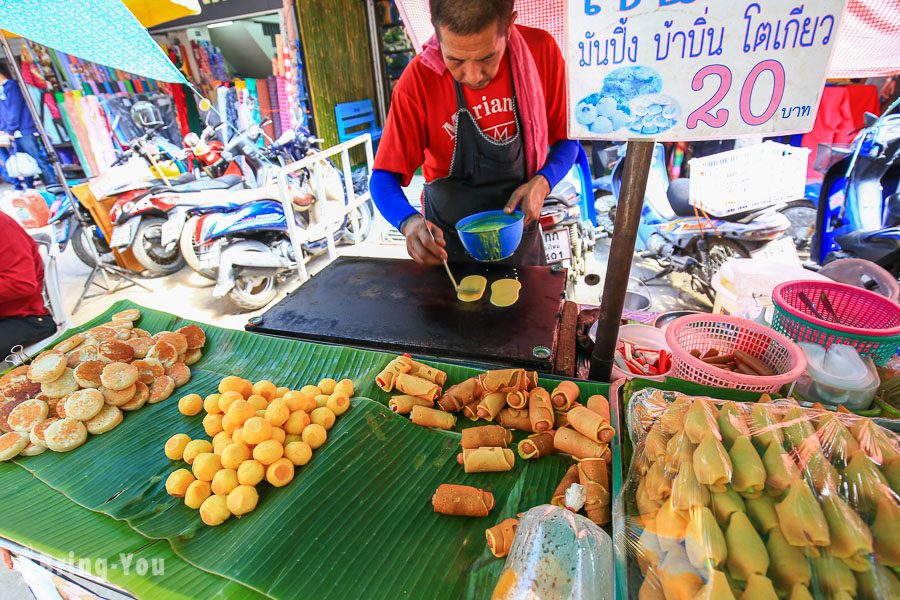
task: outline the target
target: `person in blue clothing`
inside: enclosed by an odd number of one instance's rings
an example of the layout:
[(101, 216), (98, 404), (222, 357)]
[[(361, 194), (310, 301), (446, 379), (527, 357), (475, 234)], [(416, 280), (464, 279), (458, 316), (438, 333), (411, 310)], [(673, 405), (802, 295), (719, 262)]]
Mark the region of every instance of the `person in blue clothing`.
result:
[(23, 152), (34, 158), (40, 168), (44, 185), (58, 184), (58, 181), (47, 159), (32, 116), (17, 82), (12, 79), (9, 68), (5, 63), (0, 62), (0, 131), (10, 141), (10, 145), (0, 145), (0, 158), (3, 177), (15, 185), (16, 189), (23, 189), (33, 187), (32, 177), (24, 180), (12, 179), (7, 175), (5, 167), (7, 158), (14, 152)]

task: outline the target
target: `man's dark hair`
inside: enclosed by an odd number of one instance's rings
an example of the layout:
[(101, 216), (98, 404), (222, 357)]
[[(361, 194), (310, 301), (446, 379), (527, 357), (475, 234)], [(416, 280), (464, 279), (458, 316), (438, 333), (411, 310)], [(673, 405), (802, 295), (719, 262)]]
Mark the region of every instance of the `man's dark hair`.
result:
[(473, 35), (481, 32), (494, 23), (498, 24), (498, 32), (505, 33), (511, 21), (514, 8), (515, 0), (431, 0), (430, 5), (432, 23), (436, 32), (440, 26), (457, 35)]
[(13, 79), (9, 65), (4, 61), (0, 60), (0, 75), (4, 76), (7, 79)]

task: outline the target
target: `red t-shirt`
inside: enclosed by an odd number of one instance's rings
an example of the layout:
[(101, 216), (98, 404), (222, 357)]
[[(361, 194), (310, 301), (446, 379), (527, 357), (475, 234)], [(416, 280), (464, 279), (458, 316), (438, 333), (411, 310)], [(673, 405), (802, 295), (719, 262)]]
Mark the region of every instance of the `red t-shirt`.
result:
[[(448, 176), (455, 142), (457, 104), (453, 81), (449, 70), (439, 75), (423, 64), (418, 55), (409, 64), (394, 89), (389, 113), (375, 159), (374, 168), (402, 174), (402, 185), (407, 185), (415, 171), (421, 166), (426, 181)], [(516, 25), (530, 49), (542, 84), (547, 110), (549, 145), (566, 138), (565, 69), (563, 57), (553, 37), (547, 31)], [(483, 133), (498, 141), (511, 138), (516, 132), (512, 101), (512, 76), (507, 52), (502, 59), (497, 75), (485, 89), (475, 90), (462, 86), (466, 105)]]
[(42, 296), (44, 274), (43, 263), (35, 242), (23, 228), (9, 216), (0, 211), (0, 278), (0, 319), (11, 317), (40, 316), (48, 314)]

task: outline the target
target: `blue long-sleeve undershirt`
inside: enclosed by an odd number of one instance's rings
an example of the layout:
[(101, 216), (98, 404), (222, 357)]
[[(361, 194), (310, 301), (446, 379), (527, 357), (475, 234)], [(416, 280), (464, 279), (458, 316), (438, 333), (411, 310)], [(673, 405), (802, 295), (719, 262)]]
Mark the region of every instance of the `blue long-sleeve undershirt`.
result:
[[(374, 202), (384, 218), (390, 223), (399, 229), (402, 223), (418, 212), (411, 205), (405, 195), (401, 186), (402, 175), (389, 171), (374, 168), (370, 182), (370, 191)], [(537, 173), (546, 178), (551, 189), (557, 185), (573, 166), (578, 154), (579, 142), (571, 140), (561, 140), (551, 147), (544, 165)]]

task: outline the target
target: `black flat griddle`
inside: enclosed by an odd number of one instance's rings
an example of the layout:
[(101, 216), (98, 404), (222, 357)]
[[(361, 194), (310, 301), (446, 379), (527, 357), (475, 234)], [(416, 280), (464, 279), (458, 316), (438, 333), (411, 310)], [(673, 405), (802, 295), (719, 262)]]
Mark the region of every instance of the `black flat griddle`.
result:
[[(409, 260), (340, 257), (261, 316), (261, 321), (247, 327), (251, 331), (287, 337), (401, 353), (405, 352), (442, 358), (494, 363), (550, 371), (566, 281), (565, 271), (554, 271), (548, 267), (518, 267), (484, 264), (450, 265), (457, 280), (468, 274), (482, 274), (488, 279), (488, 288), (480, 302), (465, 303), (458, 301), (443, 267), (422, 267)], [(519, 301), (511, 307), (499, 308), (490, 304), (490, 283), (503, 277), (516, 277), (523, 283)], [(551, 351), (550, 357), (535, 357), (534, 348), (543, 346)]]

